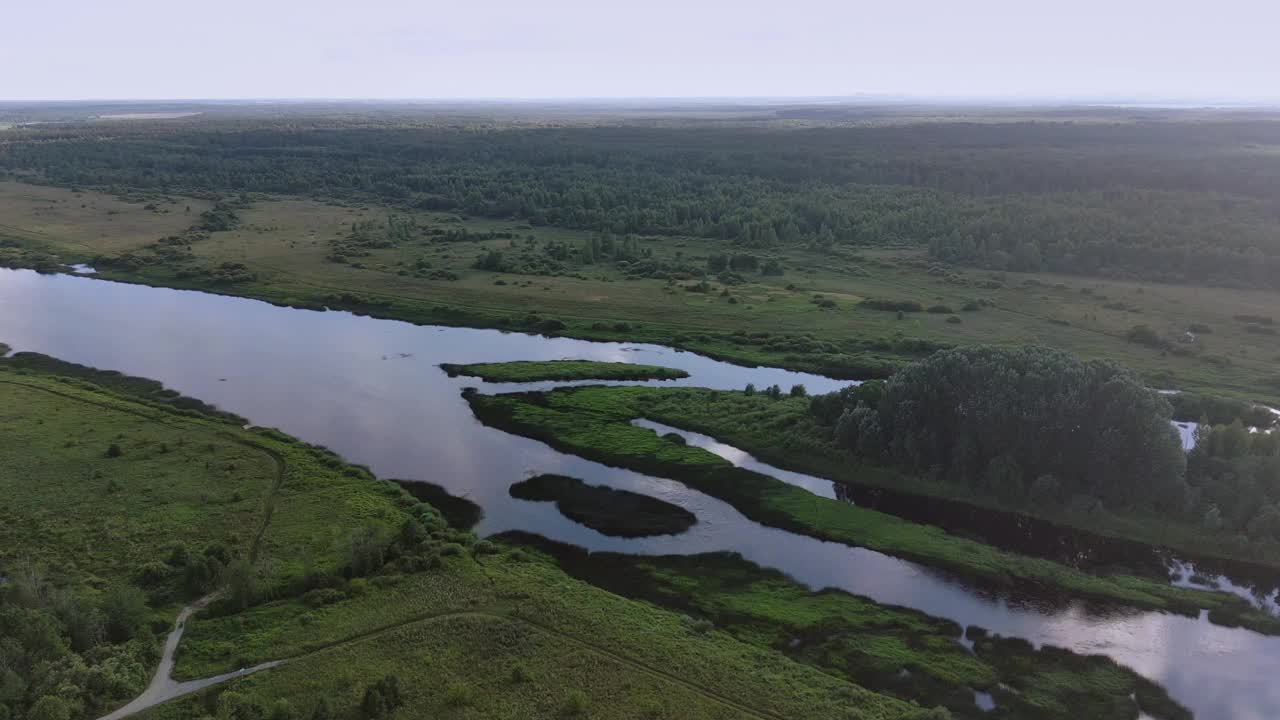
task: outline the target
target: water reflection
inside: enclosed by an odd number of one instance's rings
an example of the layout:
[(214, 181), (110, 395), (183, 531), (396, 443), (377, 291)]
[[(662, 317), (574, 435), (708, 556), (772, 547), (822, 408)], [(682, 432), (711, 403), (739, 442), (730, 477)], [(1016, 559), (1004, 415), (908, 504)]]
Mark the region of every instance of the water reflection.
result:
[[(481, 330), (422, 327), (342, 313), (294, 310), (243, 299), (106, 282), (80, 277), (0, 270), (0, 339), (17, 349), (42, 352), (75, 362), (158, 379), (178, 391), (209, 401), (251, 420), (327, 446), (382, 476), (432, 480), (479, 503), (486, 510), (479, 533), (519, 529), (597, 550), (650, 554), (733, 550), (759, 564), (780, 569), (812, 587), (834, 587), (1044, 644), (1109, 655), (1162, 684), (1202, 718), (1280, 718), (1280, 639), (1211, 625), (1204, 619), (1103, 607), (970, 586), (950, 576), (875, 552), (807, 538), (752, 523), (728, 505), (674, 482), (608, 467), (555, 452), (542, 444), (483, 427), (474, 419), (459, 392), (476, 380), (447, 377), (436, 364), (565, 358), (640, 361), (685, 369), (691, 377), (663, 384), (720, 388), (804, 384), (812, 392), (827, 392), (848, 383), (772, 368), (743, 368), (652, 345), (593, 343)], [(557, 472), (657, 497), (695, 512), (700, 522), (684, 535), (639, 539), (610, 538), (568, 521), (550, 504), (519, 501), (507, 495), (508, 485), (536, 472)]]

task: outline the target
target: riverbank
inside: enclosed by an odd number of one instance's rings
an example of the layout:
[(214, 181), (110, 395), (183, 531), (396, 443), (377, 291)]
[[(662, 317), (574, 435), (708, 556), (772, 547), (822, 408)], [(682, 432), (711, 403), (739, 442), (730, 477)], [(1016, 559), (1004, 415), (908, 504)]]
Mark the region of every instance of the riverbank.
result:
[(441, 368), (451, 377), (462, 376), (477, 377), (489, 383), (513, 383), (547, 381), (585, 381), (592, 380), (617, 381), (668, 380), (688, 377), (688, 373), (682, 370), (660, 366), (614, 362), (562, 360), (558, 361), (521, 361), (498, 363), (479, 363), (463, 365), (448, 363), (441, 364)]
[(535, 393), (488, 396), (470, 392), (466, 396), (476, 416), (488, 425), (545, 442), (555, 448), (599, 462), (674, 479), (727, 502), (754, 521), (810, 536), (867, 548), (1000, 585), (1028, 583), (1079, 596), (1196, 616), (1205, 608), (1216, 623), (1245, 626), (1267, 634), (1280, 634), (1280, 620), (1253, 609), (1245, 600), (1231, 595), (1183, 589), (1139, 577), (1120, 575), (1106, 577), (1090, 575), (1050, 561), (1017, 555), (888, 515), (817, 496), (767, 476), (738, 468), (703, 449), (677, 444), (629, 423), (640, 414), (632, 400), (652, 389), (586, 387)]
[(585, 551), (533, 536), (515, 533), (500, 537), (503, 542), (545, 554), (571, 575), (625, 597), (641, 599), (688, 615), (698, 632), (720, 631), (760, 647), (776, 649), (789, 657), (887, 695), (948, 708), (956, 717), (975, 717), (975, 691), (989, 695), (1003, 717), (1131, 720), (1135, 707), (1152, 717), (1190, 719), (1191, 713), (1170, 698), (1164, 689), (1102, 656), (1082, 656), (1048, 646), (1037, 648), (1021, 641), (995, 636), (973, 626), (967, 628), (908, 609), (880, 604), (837, 590), (810, 591), (779, 572), (761, 568), (732, 553), (645, 557)]

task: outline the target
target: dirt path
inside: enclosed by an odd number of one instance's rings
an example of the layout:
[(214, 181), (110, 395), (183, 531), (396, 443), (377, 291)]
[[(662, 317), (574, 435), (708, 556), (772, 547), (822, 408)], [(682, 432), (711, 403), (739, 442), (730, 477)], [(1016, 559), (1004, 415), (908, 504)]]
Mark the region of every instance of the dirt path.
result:
[(184, 607), (178, 616), (174, 628), (167, 637), (159, 666), (150, 683), (143, 693), (126, 705), (98, 720), (116, 720), (127, 717), (159, 704), (235, 678), (241, 677), (279, 665), (281, 661), (274, 661), (208, 678), (182, 682), (174, 681), (171, 676), (174, 664), (174, 657), (190, 616), (216, 598), (217, 592)]

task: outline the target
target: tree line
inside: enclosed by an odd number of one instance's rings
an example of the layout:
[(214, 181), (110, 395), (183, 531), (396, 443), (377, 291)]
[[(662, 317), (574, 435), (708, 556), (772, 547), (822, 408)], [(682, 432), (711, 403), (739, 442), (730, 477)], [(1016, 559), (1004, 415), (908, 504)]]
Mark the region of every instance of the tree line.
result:
[(689, 235), (723, 240), (744, 247), (915, 244), (926, 245), (938, 260), (998, 269), (1055, 271), (1260, 287), (1280, 284), (1280, 156), (1257, 149), (1280, 143), (1280, 122), (1143, 123), (1079, 126), (1067, 123), (943, 124), (875, 128), (593, 127), (504, 130), (412, 128), (225, 127), (211, 123), (104, 129), (75, 125), (25, 132), (0, 149), (0, 169), (37, 172), (49, 181), (66, 185), (196, 192), (264, 192), (372, 199), (408, 208), (449, 211), (625, 235)]

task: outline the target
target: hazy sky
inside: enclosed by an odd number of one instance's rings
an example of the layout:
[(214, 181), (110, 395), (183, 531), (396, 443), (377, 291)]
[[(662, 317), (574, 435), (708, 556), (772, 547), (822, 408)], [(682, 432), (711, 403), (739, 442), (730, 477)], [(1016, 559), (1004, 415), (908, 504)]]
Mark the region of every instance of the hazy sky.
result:
[(2, 14), (6, 31), (0, 43), (0, 99), (163, 98), (411, 98), (697, 96), (792, 96), (874, 94), (970, 96), (1241, 100), (1280, 100), (1280, 0), (771, 0), (452, 0), (218, 0), (210, 3), (175, 0), (12, 0)]

